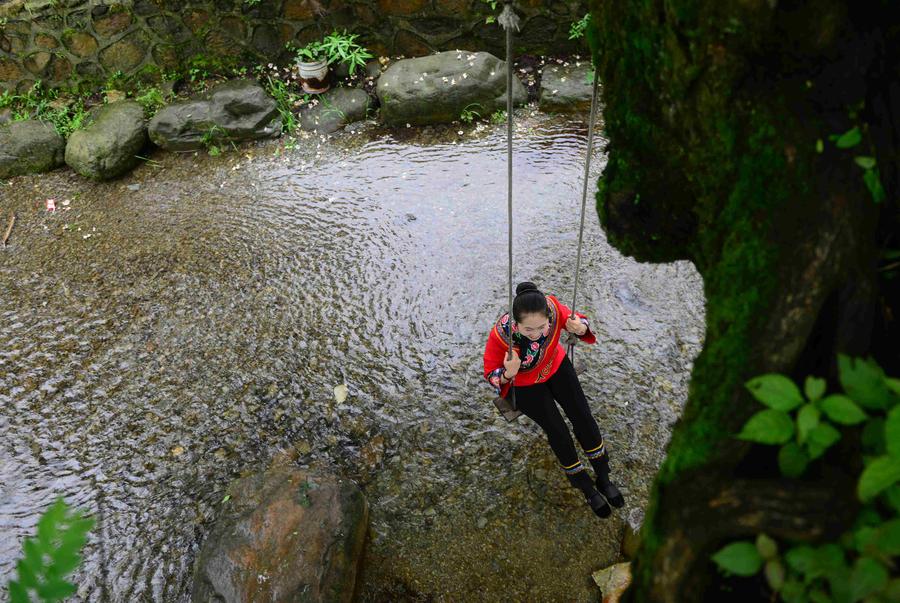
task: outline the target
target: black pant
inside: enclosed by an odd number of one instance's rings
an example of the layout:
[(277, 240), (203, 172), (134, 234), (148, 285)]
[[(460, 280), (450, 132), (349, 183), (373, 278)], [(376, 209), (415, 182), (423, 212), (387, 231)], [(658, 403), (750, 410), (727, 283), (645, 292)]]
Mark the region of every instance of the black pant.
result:
[(554, 401), (558, 402), (573, 425), (575, 435), (585, 452), (597, 450), (602, 451), (603, 461), (607, 459), (600, 430), (591, 412), (573, 366), (566, 356), (556, 373), (547, 381), (529, 386), (514, 386), (516, 406), (525, 414), (532, 419), (545, 431), (551, 447), (564, 469), (580, 462), (569, 431)]

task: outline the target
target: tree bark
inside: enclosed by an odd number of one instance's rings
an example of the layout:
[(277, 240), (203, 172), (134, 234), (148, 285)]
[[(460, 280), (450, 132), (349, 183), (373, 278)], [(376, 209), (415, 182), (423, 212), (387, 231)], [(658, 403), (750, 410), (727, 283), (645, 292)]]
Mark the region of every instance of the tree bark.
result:
[[(828, 378), (830, 392), (837, 388), (836, 354), (873, 355), (889, 372), (898, 368), (895, 313), (900, 296), (896, 283), (885, 278), (883, 250), (900, 247), (897, 204), (900, 137), (900, 34), (886, 3), (830, 0), (779, 2), (652, 0), (640, 2), (592, 2), (590, 39), (601, 78), (609, 159), (597, 192), (598, 215), (612, 245), (642, 261), (692, 260), (703, 277), (707, 304), (707, 330), (704, 348), (694, 364), (689, 398), (655, 482), (627, 601), (696, 601), (713, 578), (709, 555), (728, 541), (761, 531), (798, 542), (832, 538), (848, 527), (856, 508), (854, 485), (862, 462), (852, 433), (809, 470), (817, 479), (789, 480), (781, 477), (771, 449), (736, 440), (733, 436), (760, 407), (743, 386), (750, 377), (769, 372), (784, 373), (799, 381), (811, 374)], [(875, 202), (856, 156), (875, 157), (886, 199)], [(851, 148), (838, 148), (835, 138), (854, 128), (861, 130), (861, 143)]]

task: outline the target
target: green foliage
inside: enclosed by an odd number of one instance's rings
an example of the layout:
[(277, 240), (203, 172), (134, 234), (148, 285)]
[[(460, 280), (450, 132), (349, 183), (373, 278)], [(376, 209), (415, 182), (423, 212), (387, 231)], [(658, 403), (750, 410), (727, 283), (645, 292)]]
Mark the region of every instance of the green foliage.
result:
[(301, 47), (296, 50), (296, 56), (298, 61), (305, 62), (315, 62), (326, 58), (321, 41), (312, 41), (305, 46)]
[(294, 108), (309, 101), (309, 94), (300, 94), (291, 89), (288, 83), (283, 80), (267, 75), (264, 87), (276, 102), (277, 107), (281, 117), (282, 125), (282, 132), (288, 134), (294, 131), (299, 125), (299, 120), (294, 111)]
[[(857, 484), (857, 497), (863, 505), (851, 530), (835, 542), (815, 547), (804, 544), (789, 545), (781, 557), (776, 542), (760, 533), (755, 545), (747, 541), (730, 542), (711, 557), (723, 572), (752, 577), (762, 569), (769, 587), (788, 603), (843, 603), (891, 601), (900, 593), (900, 579), (891, 580), (890, 572), (896, 570), (894, 558), (900, 555), (900, 390), (897, 380), (886, 376), (880, 366), (872, 360), (838, 355), (839, 379), (846, 393), (825, 396), (825, 381), (808, 376), (804, 389), (806, 400), (798, 399), (799, 388), (782, 375), (765, 375), (749, 380), (746, 384), (757, 400), (770, 407), (750, 417), (739, 437), (762, 443), (782, 443), (777, 459), (782, 473), (789, 478), (800, 477), (810, 462), (819, 457), (842, 437), (835, 425), (862, 428), (863, 468)], [(794, 413), (794, 422), (789, 423), (796, 438), (783, 441), (788, 430), (784, 420)]]
[[(881, 180), (879, 171), (874, 157), (862, 155), (854, 157), (854, 161), (859, 167), (863, 169), (863, 181), (869, 191), (874, 202), (879, 203), (885, 200), (886, 195)], [(848, 149), (853, 148), (863, 142), (863, 129), (859, 126), (855, 126), (841, 135), (834, 134), (828, 137), (835, 145), (839, 149)], [(855, 111), (850, 113), (855, 116)]]
[(298, 61), (313, 62), (324, 59), (330, 64), (343, 63), (347, 64), (350, 75), (354, 75), (357, 69), (365, 66), (366, 61), (374, 56), (367, 49), (356, 42), (359, 34), (349, 34), (345, 29), (341, 32), (335, 30), (320, 41), (313, 41), (295, 51)]
[(790, 411), (801, 405), (804, 401), (803, 396), (797, 386), (787, 377), (777, 374), (767, 374), (749, 380), (745, 385), (757, 400), (769, 407), (781, 411)]
[(844, 149), (851, 148), (859, 144), (862, 140), (862, 134), (859, 127), (855, 127), (841, 135), (833, 135), (829, 138), (835, 142), (835, 146), (840, 149)]
[(140, 91), (135, 95), (134, 100), (143, 106), (147, 118), (153, 116), (160, 108), (166, 104), (166, 99), (161, 90), (155, 86), (151, 86)]
[(201, 137), (201, 142), (207, 149), (209, 155), (213, 156), (217, 156), (221, 154), (222, 148), (216, 143), (227, 134), (224, 129), (214, 124), (212, 124), (203, 134)]
[(60, 498), (46, 510), (38, 522), (36, 536), (25, 540), (23, 545), (24, 555), (17, 564), (17, 580), (9, 581), (8, 588), (11, 603), (28, 603), (35, 600), (46, 602), (60, 601), (74, 594), (76, 590), (74, 585), (64, 579), (82, 563), (79, 552), (85, 543), (87, 534), (94, 525), (94, 520), (83, 516), (80, 512), (74, 511)]
[(733, 574), (741, 576), (750, 576), (756, 574), (762, 567), (763, 563), (763, 559), (753, 542), (740, 541), (734, 542), (724, 547), (712, 556), (712, 560), (722, 569)]
[(480, 113), (473, 108), (478, 107), (484, 108), (478, 103), (471, 103), (462, 109), (460, 116), (460, 120), (466, 123), (471, 123), (477, 118), (481, 117)]
[(364, 67), (367, 60), (373, 58), (372, 54), (365, 48), (355, 41), (359, 34), (349, 34), (345, 29), (341, 32), (335, 31), (325, 37), (321, 43), (321, 48), (330, 64), (337, 63), (346, 63), (351, 76), (355, 74), (356, 69)]
[(0, 108), (9, 108), (13, 110), (12, 121), (20, 121), (30, 119), (35, 119), (51, 123), (61, 136), (66, 137), (84, 125), (87, 115), (82, 99), (68, 100), (62, 98), (58, 89), (44, 87), (41, 81), (37, 81), (26, 93), (19, 95), (6, 92), (0, 96)]
[(507, 120), (507, 114), (505, 110), (497, 110), (491, 115), (490, 120), (492, 123), (497, 124), (505, 123)]
[(591, 14), (587, 13), (579, 20), (572, 23), (570, 27), (569, 39), (578, 39), (584, 36), (591, 19)]

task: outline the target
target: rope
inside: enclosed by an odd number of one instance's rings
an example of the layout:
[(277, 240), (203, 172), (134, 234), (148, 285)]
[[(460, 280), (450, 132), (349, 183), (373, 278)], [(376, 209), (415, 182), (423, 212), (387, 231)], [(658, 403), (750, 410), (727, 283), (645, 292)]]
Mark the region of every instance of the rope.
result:
[[(513, 241), (513, 197), (512, 188), (513, 184), (512, 169), (512, 147), (513, 125), (512, 116), (513, 112), (512, 83), (513, 74), (512, 59), (512, 30), (519, 28), (519, 20), (512, 9), (512, 0), (505, 0), (505, 6), (497, 21), (504, 27), (506, 34), (506, 54), (507, 72), (506, 85), (507, 107), (507, 164), (508, 186), (508, 303), (509, 308), (508, 321), (508, 361), (513, 358), (512, 330), (513, 320), (513, 255), (512, 251)], [(515, 376), (510, 382), (510, 391), (512, 409), (517, 410), (514, 385)]]
[[(584, 173), (580, 225), (577, 252), (574, 289), (571, 307), (572, 316), (575, 315), (582, 247), (589, 174), (592, 152), (598, 94), (598, 75), (595, 67), (593, 74), (593, 80), (592, 95), (587, 144), (587, 152)], [(568, 343), (568, 353), (570, 360), (574, 366), (575, 337), (570, 337)]]

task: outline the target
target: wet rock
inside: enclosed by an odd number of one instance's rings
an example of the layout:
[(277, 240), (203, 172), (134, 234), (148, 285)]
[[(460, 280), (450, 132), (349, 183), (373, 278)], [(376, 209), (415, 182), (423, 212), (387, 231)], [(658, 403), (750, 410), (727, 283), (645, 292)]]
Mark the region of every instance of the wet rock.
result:
[(622, 595), (630, 584), (631, 580), (631, 568), (629, 562), (616, 564), (593, 573), (592, 576), (596, 584), (600, 587), (603, 603), (618, 603)]
[(358, 565), (367, 529), (368, 517), (367, 503), (358, 488), (351, 482), (288, 468), (274, 468), (267, 472), (239, 479), (229, 486), (223, 512), (204, 544), (196, 565), (192, 602), (291, 601), (351, 601), (354, 592)]
[(624, 526), (624, 530), (621, 549), (622, 554), (628, 559), (634, 559), (641, 544), (641, 539), (639, 529), (635, 530), (627, 521)]
[[(376, 92), (381, 104), (381, 114), (386, 124), (414, 124), (445, 123), (458, 120), (463, 110), (474, 111), (483, 116), (488, 116), (495, 111), (506, 107), (506, 64), (495, 56), (484, 52), (449, 51), (423, 57), (401, 60), (393, 64), (379, 77)], [(513, 98), (516, 105), (526, 102), (526, 90), (518, 79), (513, 78)]]
[(0, 125), (0, 178), (7, 178), (24, 174), (45, 172), (63, 164), (65, 148), (65, 141), (56, 131), (52, 125), (35, 120), (25, 120)]
[(377, 78), (381, 75), (382, 71), (382, 66), (380, 62), (376, 59), (372, 59), (367, 62), (365, 68), (366, 73), (366, 77), (371, 78)]
[(255, 81), (245, 79), (229, 81), (218, 85), (203, 96), (170, 105), (160, 110), (149, 123), (149, 135), (151, 140), (160, 147), (173, 150), (187, 150), (200, 148), (207, 144), (225, 141), (238, 141), (277, 137), (281, 131), (281, 122), (275, 102)]
[(134, 167), (139, 161), (137, 156), (147, 141), (147, 136), (144, 115), (141, 105), (134, 101), (119, 101), (105, 105), (94, 114), (90, 125), (84, 129), (73, 132), (70, 136), (66, 146), (65, 157), (66, 163), (83, 176), (97, 180), (107, 180), (120, 176)]
[(592, 84), (588, 79), (592, 71), (590, 63), (586, 62), (577, 67), (575, 64), (546, 66), (542, 74), (539, 106), (542, 111), (558, 113), (563, 112), (589, 112), (591, 106)]
[(302, 129), (325, 133), (335, 132), (347, 124), (365, 119), (369, 108), (371, 99), (364, 90), (356, 88), (334, 88), (328, 92), (318, 96), (312, 102), (307, 104), (300, 112), (300, 124)]

